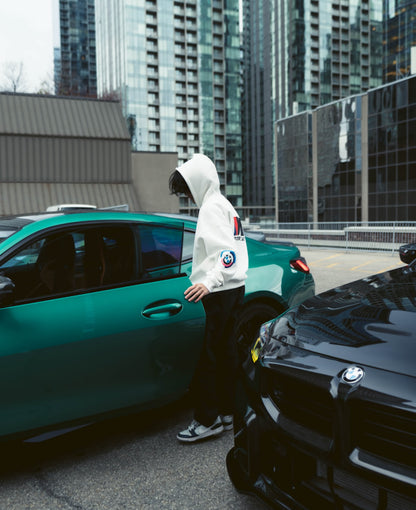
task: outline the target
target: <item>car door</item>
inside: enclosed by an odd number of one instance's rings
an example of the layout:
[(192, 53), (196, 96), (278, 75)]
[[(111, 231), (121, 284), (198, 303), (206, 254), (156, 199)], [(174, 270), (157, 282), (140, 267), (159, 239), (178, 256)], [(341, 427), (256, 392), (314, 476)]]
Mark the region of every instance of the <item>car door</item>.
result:
[[(201, 303), (189, 303), (184, 298), (184, 292), (191, 284), (189, 279), (191, 258), (188, 253), (189, 233), (181, 229), (179, 238), (179, 229), (148, 224), (141, 224), (139, 230), (141, 259), (142, 265), (141, 269), (149, 283), (144, 283), (144, 288), (150, 291), (142, 294), (148, 296), (143, 301), (141, 309), (147, 327), (157, 326), (157, 334), (151, 342), (151, 355), (152, 361), (157, 371), (157, 393), (160, 398), (166, 393), (166, 387), (177, 390), (184, 386), (188, 388), (202, 344), (203, 332), (205, 324), (205, 314)], [(169, 288), (174, 283), (181, 298), (171, 298), (174, 294)], [(173, 280), (171, 276), (181, 270), (180, 276)], [(173, 320), (176, 315), (178, 320)]]
[[(51, 291), (44, 283), (41, 289), (35, 280), (46, 265), (43, 252), (51, 240), (51, 234), (38, 238), (19, 248), (0, 265), (0, 274), (10, 277), (16, 283), (16, 300), (14, 304), (0, 309), (1, 340), (0, 347), (0, 407), (2, 415), (0, 434), (4, 435), (82, 418), (133, 406), (150, 407), (176, 396), (185, 391), (191, 380), (202, 341), (205, 317), (202, 305), (185, 302), (183, 292), (190, 284), (188, 277), (180, 272), (181, 228), (167, 229), (167, 242), (174, 243), (168, 254), (177, 253), (177, 261), (155, 259), (145, 266), (142, 259), (139, 226), (106, 224), (87, 229), (81, 228), (54, 232), (53, 237), (57, 239), (72, 237), (74, 256), (72, 264), (71, 287), (56, 286)], [(104, 257), (95, 247), (98, 269), (91, 270), (91, 233), (101, 238)], [(59, 256), (70, 251), (67, 244)], [(164, 237), (159, 229), (159, 241)]]

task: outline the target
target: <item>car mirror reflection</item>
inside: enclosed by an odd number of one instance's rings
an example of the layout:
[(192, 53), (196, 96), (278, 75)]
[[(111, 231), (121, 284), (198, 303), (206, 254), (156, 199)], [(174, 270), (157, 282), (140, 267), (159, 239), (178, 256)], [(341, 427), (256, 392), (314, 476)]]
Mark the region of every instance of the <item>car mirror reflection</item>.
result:
[(0, 276), (0, 306), (7, 306), (13, 303), (14, 299), (14, 294), (15, 286), (13, 282), (10, 278), (4, 276)]

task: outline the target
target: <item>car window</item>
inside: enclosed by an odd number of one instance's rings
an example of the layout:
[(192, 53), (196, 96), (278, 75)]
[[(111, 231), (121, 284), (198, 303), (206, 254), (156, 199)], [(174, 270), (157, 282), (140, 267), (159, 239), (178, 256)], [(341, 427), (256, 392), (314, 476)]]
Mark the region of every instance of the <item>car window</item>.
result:
[[(124, 226), (116, 226), (99, 230), (99, 249), (95, 248), (95, 260), (99, 266), (102, 260), (106, 267), (102, 269), (102, 285), (110, 285), (137, 281), (137, 261), (135, 244), (136, 244), (134, 233), (130, 227)], [(86, 249), (88, 246), (88, 238), (86, 244)]]
[(195, 233), (191, 231), (185, 231), (184, 234), (183, 247), (182, 258), (182, 262), (188, 262), (192, 260), (193, 254), (193, 250)]
[(71, 233), (56, 233), (37, 240), (17, 251), (10, 259), (0, 266), (0, 274), (11, 278), (15, 285), (15, 300), (21, 300), (64, 293), (71, 291), (75, 288), (75, 244)]
[(180, 229), (154, 225), (141, 225), (139, 229), (141, 256), (141, 260), (144, 278), (156, 278), (170, 276), (180, 273), (181, 265), (182, 247), (183, 231)]
[(19, 301), (31, 299), (49, 297), (79, 291), (85, 291), (137, 281), (136, 244), (134, 233), (130, 227), (124, 225), (81, 229), (71, 232), (67, 231), (47, 235), (21, 248), (0, 266), (0, 274), (8, 277), (15, 283), (15, 300)]

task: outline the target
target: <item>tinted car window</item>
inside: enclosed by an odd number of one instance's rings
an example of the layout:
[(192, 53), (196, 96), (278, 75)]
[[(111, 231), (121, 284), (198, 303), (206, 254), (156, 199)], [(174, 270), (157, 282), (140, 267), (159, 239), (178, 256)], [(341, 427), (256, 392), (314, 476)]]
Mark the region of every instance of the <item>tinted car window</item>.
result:
[(15, 285), (15, 299), (20, 300), (46, 296), (68, 292), (75, 288), (75, 244), (71, 233), (59, 233), (50, 235), (36, 241), (21, 249), (0, 267), (0, 274), (11, 278)]
[(195, 233), (190, 231), (185, 231), (184, 234), (183, 249), (182, 258), (182, 262), (187, 262), (192, 260), (193, 252), (194, 241)]
[(16, 301), (53, 296), (75, 291), (89, 290), (117, 284), (122, 284), (137, 280), (137, 266), (136, 261), (135, 238), (132, 230), (127, 226), (82, 229), (72, 232), (65, 232), (50, 234), (33, 242), (17, 251), (12, 257), (0, 266), (0, 274), (8, 277), (15, 283), (15, 297)]
[(144, 271), (144, 276), (154, 278), (170, 276), (180, 273), (183, 231), (178, 229), (154, 225), (142, 225), (139, 230), (142, 266)]
[(126, 226), (121, 226), (117, 227), (107, 227), (88, 229), (83, 233), (77, 234), (78, 238), (77, 245), (77, 259), (80, 270), (79, 273), (79, 286), (88, 289), (109, 285), (121, 284), (136, 280), (135, 240), (132, 230)]
[[(126, 283), (137, 280), (137, 268), (135, 242), (135, 237), (133, 232), (128, 226), (118, 226), (99, 230), (99, 241), (103, 246), (98, 249), (95, 260), (99, 262), (100, 257), (104, 259), (105, 265), (102, 278), (103, 285), (117, 284)], [(102, 250), (105, 253), (103, 258), (101, 254)]]

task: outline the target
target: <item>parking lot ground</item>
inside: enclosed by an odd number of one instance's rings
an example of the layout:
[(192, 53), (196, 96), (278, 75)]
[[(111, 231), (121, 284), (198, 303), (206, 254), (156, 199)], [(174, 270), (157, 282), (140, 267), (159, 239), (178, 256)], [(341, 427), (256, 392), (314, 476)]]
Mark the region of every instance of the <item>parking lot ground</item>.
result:
[(188, 400), (184, 398), (178, 402), (158, 410), (107, 421), (43, 443), (3, 446), (0, 467), (0, 509), (15, 510), (213, 510), (266, 510), (267, 506), (254, 497), (238, 493), (232, 485), (228, 477), (225, 462), (225, 456), (234, 443), (232, 431), (227, 432), (215, 439), (189, 445), (178, 443), (176, 433), (188, 425), (192, 415)]
[[(226, 455), (233, 444), (233, 435), (230, 431), (213, 440), (189, 445), (179, 444), (175, 434), (187, 426), (193, 415), (187, 398), (183, 400), (159, 410), (107, 421), (44, 443), (13, 446), (0, 448), (0, 510), (197, 510), (266, 510), (266, 505), (253, 497), (237, 493), (228, 477), (225, 462)], [(302, 254), (310, 265), (318, 293), (366, 276), (403, 266), (398, 255), (367, 252), (345, 252), (331, 249), (323, 250), (302, 249)]]
[(337, 286), (351, 282), (369, 275), (392, 270), (404, 265), (401, 261), (397, 253), (384, 252), (350, 251), (347, 252), (334, 249), (311, 249), (301, 248), (301, 254), (306, 258), (312, 274), (314, 276), (316, 288), (316, 294), (325, 291)]

